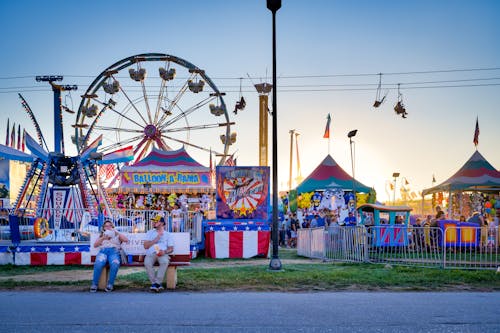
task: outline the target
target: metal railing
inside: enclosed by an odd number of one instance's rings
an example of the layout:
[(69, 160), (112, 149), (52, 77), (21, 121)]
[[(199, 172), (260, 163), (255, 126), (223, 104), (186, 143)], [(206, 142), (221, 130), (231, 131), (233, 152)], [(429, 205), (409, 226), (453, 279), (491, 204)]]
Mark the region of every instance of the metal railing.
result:
[(328, 228), (302, 229), (298, 231), (298, 237), (297, 254), (305, 257), (318, 258), (328, 261), (381, 263), (422, 267), (469, 269), (497, 269), (500, 265), (500, 245), (499, 228), (491, 226), (475, 227), (468, 226), (462, 227), (448, 227), (444, 230), (437, 227), (373, 226), (367, 227), (363, 226), (343, 227), (336, 226)]
[(47, 220), (50, 230), (50, 234), (42, 239), (35, 237), (34, 230), (34, 224), (37, 218), (32, 211), (23, 211), (14, 216), (5, 215), (0, 216), (0, 240), (11, 240), (10, 220), (14, 219), (19, 228), (20, 237), (20, 241), (73, 242), (88, 241), (90, 233), (98, 231), (99, 225), (108, 220), (112, 221), (117, 229), (123, 232), (142, 233), (152, 229), (151, 219), (159, 214), (163, 216), (166, 222), (167, 229), (171, 232), (189, 232), (192, 245), (202, 241), (202, 224), (203, 216), (197, 212), (182, 212), (178, 214), (172, 214), (168, 211), (111, 209), (111, 213), (94, 216), (88, 211), (81, 209), (44, 209), (39, 212), (41, 217)]

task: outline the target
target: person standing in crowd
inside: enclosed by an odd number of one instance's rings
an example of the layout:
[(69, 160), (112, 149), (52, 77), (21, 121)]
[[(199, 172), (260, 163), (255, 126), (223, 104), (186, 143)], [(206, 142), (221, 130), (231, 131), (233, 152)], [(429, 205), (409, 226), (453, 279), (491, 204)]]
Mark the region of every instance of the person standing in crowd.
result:
[(310, 224), (310, 228), (314, 228), (318, 227), (318, 215), (315, 214), (312, 219)]
[(99, 280), (104, 267), (109, 263), (110, 269), (109, 275), (105, 291), (109, 292), (113, 291), (115, 278), (116, 278), (121, 262), (121, 258), (120, 254), (121, 244), (128, 242), (127, 237), (115, 230), (113, 223), (110, 221), (105, 221), (99, 236), (92, 246), (99, 249), (99, 251), (95, 258), (92, 284), (89, 292), (97, 292)]
[(291, 238), (290, 247), (295, 248), (297, 245), (297, 241), (299, 226), (299, 221), (298, 221), (296, 213), (292, 213), (291, 216), (290, 224), (291, 230)]
[(353, 213), (354, 212), (349, 212), (347, 217), (345, 217), (344, 221), (344, 225), (347, 226), (355, 226), (356, 224), (356, 218)]
[(297, 215), (297, 219), (299, 223), (299, 228), (302, 228), (304, 224), (305, 219), (304, 216), (305, 215), (302, 209), (298, 208), (296, 213)]
[(170, 214), (171, 214), (172, 222), (172, 232), (180, 232), (181, 230), (181, 226), (183, 218), (183, 213), (179, 203), (175, 203), (173, 208)]
[[(173, 241), (171, 235), (165, 228), (165, 219), (160, 215), (158, 215), (153, 218), (153, 229), (148, 231), (145, 236), (144, 247), (146, 250), (146, 255), (144, 260), (144, 264), (151, 284), (150, 291), (160, 292), (163, 288), (162, 283), (169, 264), (169, 254), (173, 254)], [(157, 262), (160, 264), (156, 273), (153, 266)]]
[(285, 220), (281, 220), (280, 222), (279, 231), (279, 246), (283, 247), (286, 246), (286, 224)]
[(286, 243), (288, 248), (290, 247), (291, 239), (291, 219), (289, 215), (287, 214), (285, 214), (284, 219), (285, 228), (287, 240)]

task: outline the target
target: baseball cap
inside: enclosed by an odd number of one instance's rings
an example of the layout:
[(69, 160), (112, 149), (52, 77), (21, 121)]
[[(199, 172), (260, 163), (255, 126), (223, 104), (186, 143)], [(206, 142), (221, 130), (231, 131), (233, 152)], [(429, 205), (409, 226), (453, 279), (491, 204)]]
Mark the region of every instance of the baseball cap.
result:
[(164, 218), (160, 215), (156, 215), (152, 220), (154, 221), (152, 222), (160, 222), (165, 223), (165, 222)]

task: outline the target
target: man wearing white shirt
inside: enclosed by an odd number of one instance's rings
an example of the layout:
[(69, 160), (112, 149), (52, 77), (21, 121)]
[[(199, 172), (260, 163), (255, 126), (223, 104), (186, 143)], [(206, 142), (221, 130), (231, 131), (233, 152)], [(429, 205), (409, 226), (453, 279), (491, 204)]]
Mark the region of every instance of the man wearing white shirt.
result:
[[(169, 254), (173, 254), (173, 241), (171, 235), (165, 229), (165, 219), (160, 215), (158, 215), (153, 218), (153, 225), (154, 229), (148, 231), (145, 236), (144, 247), (146, 250), (146, 255), (144, 260), (144, 264), (151, 284), (150, 290), (153, 291), (158, 292), (164, 289), (162, 285), (169, 262)], [(156, 274), (153, 267), (156, 262), (160, 263)]]

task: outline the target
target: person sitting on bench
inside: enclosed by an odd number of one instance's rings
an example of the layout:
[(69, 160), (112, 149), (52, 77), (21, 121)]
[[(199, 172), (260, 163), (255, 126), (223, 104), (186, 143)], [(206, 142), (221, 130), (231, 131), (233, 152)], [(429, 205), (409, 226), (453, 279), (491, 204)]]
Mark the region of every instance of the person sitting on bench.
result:
[(96, 256), (94, 267), (92, 284), (89, 292), (96, 292), (98, 288), (98, 284), (101, 273), (108, 262), (110, 267), (110, 272), (107, 284), (105, 290), (106, 292), (110, 292), (113, 290), (114, 282), (120, 266), (121, 260), (120, 253), (121, 243), (128, 242), (127, 237), (115, 230), (113, 223), (110, 221), (106, 221), (103, 225), (99, 238), (94, 242), (94, 247), (99, 248), (99, 252)]
[[(173, 254), (173, 241), (170, 233), (165, 230), (165, 219), (160, 215), (158, 215), (153, 218), (153, 229), (148, 231), (145, 236), (144, 247), (146, 250), (146, 255), (144, 260), (144, 264), (151, 284), (150, 291), (160, 292), (163, 289), (162, 282), (164, 280), (165, 274), (169, 264), (169, 254)], [(159, 267), (156, 273), (155, 272), (153, 266), (157, 261), (159, 263)]]

